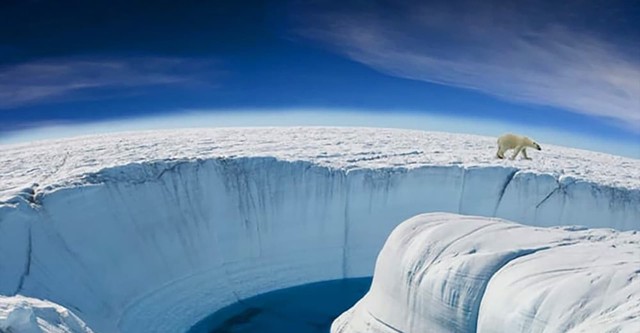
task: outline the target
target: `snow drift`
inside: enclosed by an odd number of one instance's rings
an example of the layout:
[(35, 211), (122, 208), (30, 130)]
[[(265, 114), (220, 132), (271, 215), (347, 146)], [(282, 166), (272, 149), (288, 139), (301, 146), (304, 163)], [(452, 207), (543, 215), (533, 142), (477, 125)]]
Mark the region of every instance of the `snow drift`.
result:
[(9, 297), (0, 296), (0, 332), (15, 333), (42, 333), (43, 331), (49, 333), (94, 333), (83, 321), (63, 307), (46, 301), (19, 296)]
[(502, 220), (440, 213), (433, 213), (417, 216), (403, 223), (394, 230), (379, 255), (370, 291), (352, 308), (335, 320), (332, 326), (332, 333), (375, 333), (420, 332), (447, 333), (488, 332), (640, 332), (640, 235), (636, 232), (619, 232), (609, 229), (582, 229), (569, 227), (541, 228), (520, 225)]
[(244, 129), (155, 132), (89, 137), (0, 148), (0, 290), (0, 295), (21, 295), (48, 300), (69, 309), (97, 332), (182, 332), (213, 311), (241, 299), (273, 290), (306, 283), (346, 277), (371, 276), (377, 254), (391, 230), (403, 220), (420, 213), (438, 211), (504, 218), (522, 223), (541, 226), (576, 224), (630, 230), (640, 228), (640, 161), (613, 156), (549, 146), (532, 161), (495, 161), (495, 139), (474, 136), (376, 129), (290, 128), (286, 129)]

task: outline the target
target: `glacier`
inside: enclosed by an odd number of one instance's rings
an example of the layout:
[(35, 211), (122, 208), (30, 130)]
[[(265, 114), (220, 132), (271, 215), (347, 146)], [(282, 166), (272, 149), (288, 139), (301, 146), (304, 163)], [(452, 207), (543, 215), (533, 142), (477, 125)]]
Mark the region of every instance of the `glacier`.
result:
[(444, 212), (501, 218), (532, 226), (581, 225), (593, 228), (640, 230), (640, 160), (547, 145), (532, 154), (533, 161), (495, 159), (496, 139), (469, 135), (386, 129), (348, 128), (255, 128), (251, 129), (201, 129), (110, 134), (25, 144), (0, 146), (0, 291), (0, 305), (16, 297), (38, 298), (65, 308), (96, 332), (183, 332), (209, 314), (238, 300), (279, 289), (314, 282), (372, 275), (377, 255), (391, 231), (404, 220), (424, 212)]
[(379, 255), (370, 291), (354, 306), (333, 321), (331, 333), (381, 333), (414, 332), (452, 333), (479, 332), (640, 332), (640, 235), (637, 231), (620, 232), (610, 229), (592, 229), (569, 227), (544, 228), (521, 225), (495, 218), (465, 216), (448, 213), (430, 213), (416, 216), (404, 222), (393, 231)]

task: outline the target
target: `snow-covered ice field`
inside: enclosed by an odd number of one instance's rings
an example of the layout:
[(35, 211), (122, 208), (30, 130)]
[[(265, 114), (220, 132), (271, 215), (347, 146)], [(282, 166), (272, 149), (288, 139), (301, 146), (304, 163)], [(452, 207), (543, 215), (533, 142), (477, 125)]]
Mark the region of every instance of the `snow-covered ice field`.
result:
[[(103, 135), (0, 147), (0, 295), (45, 299), (52, 309), (66, 308), (96, 332), (183, 332), (216, 310), (242, 299), (274, 290), (307, 283), (342, 278), (372, 276), (375, 260), (390, 232), (404, 220), (421, 213), (439, 211), (506, 219), (534, 226), (573, 225), (630, 230), (640, 230), (640, 160), (541, 144), (543, 151), (530, 151), (531, 160), (497, 160), (495, 138), (417, 131), (350, 128), (271, 128), (162, 131)], [(20, 311), (8, 321), (11, 311), (0, 311), (0, 329), (21, 318), (27, 325), (53, 325), (56, 310), (47, 311), (47, 316), (29, 315), (24, 301)], [(0, 309), (9, 309), (17, 297), (0, 297)]]
[(224, 157), (271, 157), (284, 161), (305, 161), (321, 166), (347, 170), (362, 168), (414, 168), (422, 166), (511, 167), (556, 175), (567, 175), (604, 185), (634, 189), (640, 189), (640, 160), (581, 150), (542, 144), (543, 152), (529, 150), (535, 161), (502, 161), (495, 159), (496, 138), (462, 134), (395, 129), (303, 127), (299, 128), (262, 128), (194, 129), (136, 132), (108, 135), (101, 135), (0, 146), (2, 157), (0, 161), (0, 200), (6, 200), (20, 190), (38, 182), (39, 188), (68, 183), (87, 173), (94, 173), (106, 168), (155, 161), (190, 160)]

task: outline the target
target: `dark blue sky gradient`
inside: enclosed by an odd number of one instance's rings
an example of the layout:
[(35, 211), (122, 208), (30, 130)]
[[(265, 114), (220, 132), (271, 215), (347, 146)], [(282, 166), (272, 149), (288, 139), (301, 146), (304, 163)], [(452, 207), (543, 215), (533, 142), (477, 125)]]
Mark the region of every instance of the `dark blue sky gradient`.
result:
[[(303, 38), (295, 33), (295, 22), (299, 19), (297, 2), (242, 1), (151, 1), (5, 1), (0, 3), (0, 71), (24, 63), (100, 56), (114, 59), (132, 57), (172, 57), (213, 61), (211, 68), (199, 73), (197, 82), (129, 87), (110, 86), (78, 91), (68, 95), (0, 109), (0, 134), (58, 122), (75, 123), (184, 112), (197, 109), (262, 108), (354, 108), (380, 112), (398, 110), (481, 118), (528, 124), (627, 140), (639, 140), (640, 134), (622, 130), (602, 119), (552, 108), (507, 102), (476, 91), (390, 76), (336, 54), (324, 46)], [(638, 13), (637, 6), (631, 7), (632, 2), (621, 1), (616, 4), (621, 8), (608, 15), (620, 18), (618, 24), (605, 17), (593, 24), (605, 26), (609, 22), (609, 32), (624, 41), (636, 36), (627, 19)], [(585, 7), (585, 18), (594, 16), (596, 5)]]

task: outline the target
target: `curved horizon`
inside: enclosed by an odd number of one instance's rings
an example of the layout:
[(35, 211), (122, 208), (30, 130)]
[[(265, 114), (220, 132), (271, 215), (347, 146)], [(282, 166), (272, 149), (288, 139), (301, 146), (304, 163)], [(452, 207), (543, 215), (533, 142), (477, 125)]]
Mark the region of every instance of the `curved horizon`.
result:
[(411, 111), (386, 113), (354, 109), (282, 109), (244, 109), (218, 110), (214, 113), (203, 110), (156, 116), (129, 117), (125, 119), (107, 121), (53, 124), (7, 133), (0, 137), (0, 144), (24, 143), (41, 140), (67, 138), (84, 135), (150, 130), (191, 128), (254, 127), (326, 126), (389, 128), (445, 132), (498, 137), (505, 133), (511, 132), (529, 136), (542, 143), (594, 151), (640, 159), (640, 151), (633, 140), (617, 140), (606, 137), (597, 137), (584, 133), (564, 132), (556, 128), (512, 123), (501, 121), (455, 116), (420, 114)]

